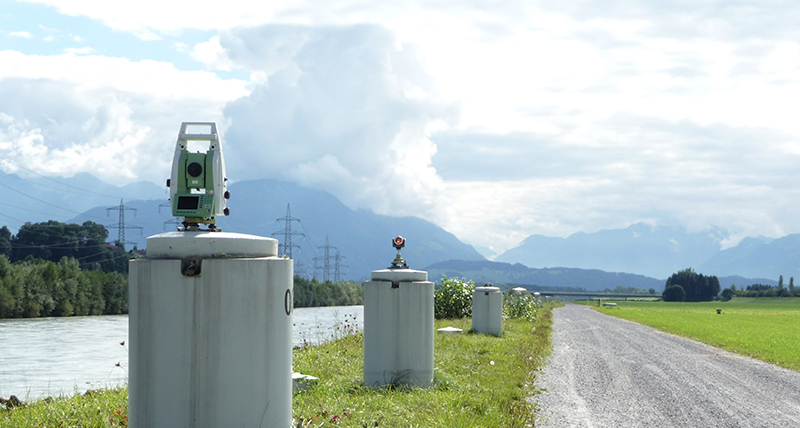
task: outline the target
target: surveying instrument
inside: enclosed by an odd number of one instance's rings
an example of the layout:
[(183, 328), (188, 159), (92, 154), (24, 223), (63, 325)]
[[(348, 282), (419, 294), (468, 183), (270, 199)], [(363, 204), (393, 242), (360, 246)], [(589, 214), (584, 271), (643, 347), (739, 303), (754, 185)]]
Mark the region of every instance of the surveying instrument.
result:
[[(207, 231), (222, 231), (216, 227), (216, 216), (230, 214), (230, 210), (226, 206), (226, 200), (231, 197), (227, 187), (227, 180), (221, 143), (215, 122), (182, 122), (178, 136), (173, 159), (171, 175), (167, 182), (169, 188), (172, 216), (182, 217), (183, 231), (199, 231), (202, 224), (207, 225)], [(195, 141), (208, 141), (208, 148), (206, 152), (191, 153), (188, 148), (189, 143)]]

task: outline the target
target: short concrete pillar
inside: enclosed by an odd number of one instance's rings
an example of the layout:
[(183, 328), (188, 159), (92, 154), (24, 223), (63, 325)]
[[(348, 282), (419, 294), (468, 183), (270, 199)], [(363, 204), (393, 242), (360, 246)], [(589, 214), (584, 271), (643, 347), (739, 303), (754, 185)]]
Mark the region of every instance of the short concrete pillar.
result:
[(502, 294), (498, 287), (488, 286), (476, 287), (473, 293), (473, 303), (472, 310), (473, 328), (474, 332), (495, 335), (500, 335), (502, 331)]
[(131, 427), (230, 427), (290, 426), (292, 419), (292, 317), (293, 269), (292, 260), (277, 258), (277, 241), (270, 238), (220, 232), (171, 232), (147, 238), (147, 258), (130, 262), (129, 335), (130, 339), (129, 420)]
[(372, 280), (364, 283), (364, 382), (366, 386), (403, 385), (422, 387), (430, 387), (433, 383), (434, 348), (434, 307), (433, 303), (434, 287), (432, 282), (427, 281), (427, 272), (408, 269), (386, 269), (372, 272)]

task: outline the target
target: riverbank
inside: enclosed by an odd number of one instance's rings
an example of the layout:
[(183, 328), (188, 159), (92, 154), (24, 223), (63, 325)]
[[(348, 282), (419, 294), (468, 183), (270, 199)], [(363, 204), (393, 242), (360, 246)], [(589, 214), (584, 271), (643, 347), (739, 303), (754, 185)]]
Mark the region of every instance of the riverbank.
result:
[[(359, 333), (317, 346), (294, 349), (294, 367), (296, 371), (321, 378), (317, 385), (305, 391), (295, 393), (293, 400), (293, 414), (298, 426), (410, 426), (429, 427), (524, 426), (532, 424), (537, 409), (524, 398), (537, 394), (533, 382), (550, 350), (549, 339), (552, 320), (551, 308), (539, 309), (536, 320), (513, 319), (504, 321), (504, 334), (500, 337), (473, 334), (435, 335), (435, 388), (420, 390), (371, 389), (362, 386), (363, 372), (363, 335)], [(127, 388), (40, 402), (8, 411), (0, 407), (0, 427), (48, 426), (127, 426)], [(436, 322), (436, 328), (451, 326), (468, 331), (471, 326), (471, 318), (459, 320), (441, 320)]]
[[(34, 401), (49, 396), (82, 394), (89, 389), (113, 388), (126, 382), (128, 365), (128, 331), (129, 323), (127, 315), (99, 316), (19, 319), (0, 319), (0, 398), (15, 395), (25, 401)], [(336, 336), (336, 326), (346, 319), (360, 330), (363, 326), (363, 306), (347, 306), (343, 307), (294, 308), (293, 316), (293, 342), (295, 346), (320, 343)]]

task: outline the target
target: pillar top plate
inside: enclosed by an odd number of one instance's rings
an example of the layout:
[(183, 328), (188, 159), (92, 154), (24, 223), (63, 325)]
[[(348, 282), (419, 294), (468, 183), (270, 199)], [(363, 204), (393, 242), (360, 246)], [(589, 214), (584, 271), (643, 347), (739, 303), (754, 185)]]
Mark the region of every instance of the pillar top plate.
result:
[(247, 258), (276, 257), (278, 252), (278, 243), (277, 239), (237, 233), (198, 231), (193, 232), (181, 231), (175, 231), (151, 236), (147, 238), (146, 258), (158, 258), (177, 259), (190, 257), (213, 258)]

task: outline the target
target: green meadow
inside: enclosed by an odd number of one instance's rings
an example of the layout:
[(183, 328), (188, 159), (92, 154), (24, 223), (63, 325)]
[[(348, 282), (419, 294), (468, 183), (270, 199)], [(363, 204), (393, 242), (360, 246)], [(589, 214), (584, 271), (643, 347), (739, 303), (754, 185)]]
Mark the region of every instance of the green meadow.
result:
[(307, 391), (294, 393), (293, 404), (296, 426), (406, 427), (521, 427), (534, 425), (536, 407), (524, 399), (537, 393), (533, 383), (550, 350), (549, 341), (552, 318), (550, 307), (539, 310), (534, 323), (521, 318), (504, 320), (502, 337), (469, 333), (472, 318), (436, 320), (435, 328), (451, 326), (465, 330), (463, 335), (435, 334), (434, 387), (429, 389), (384, 388), (370, 388), (363, 386), (363, 334), (350, 335), (325, 345), (294, 350), (294, 370), (321, 378), (319, 384)]
[[(692, 339), (733, 352), (785, 367), (800, 372), (800, 298), (735, 298), (727, 302), (650, 302), (618, 301), (616, 307), (596, 307), (595, 309), (605, 314), (650, 326), (660, 330)], [(719, 315), (717, 309), (722, 310)]]

